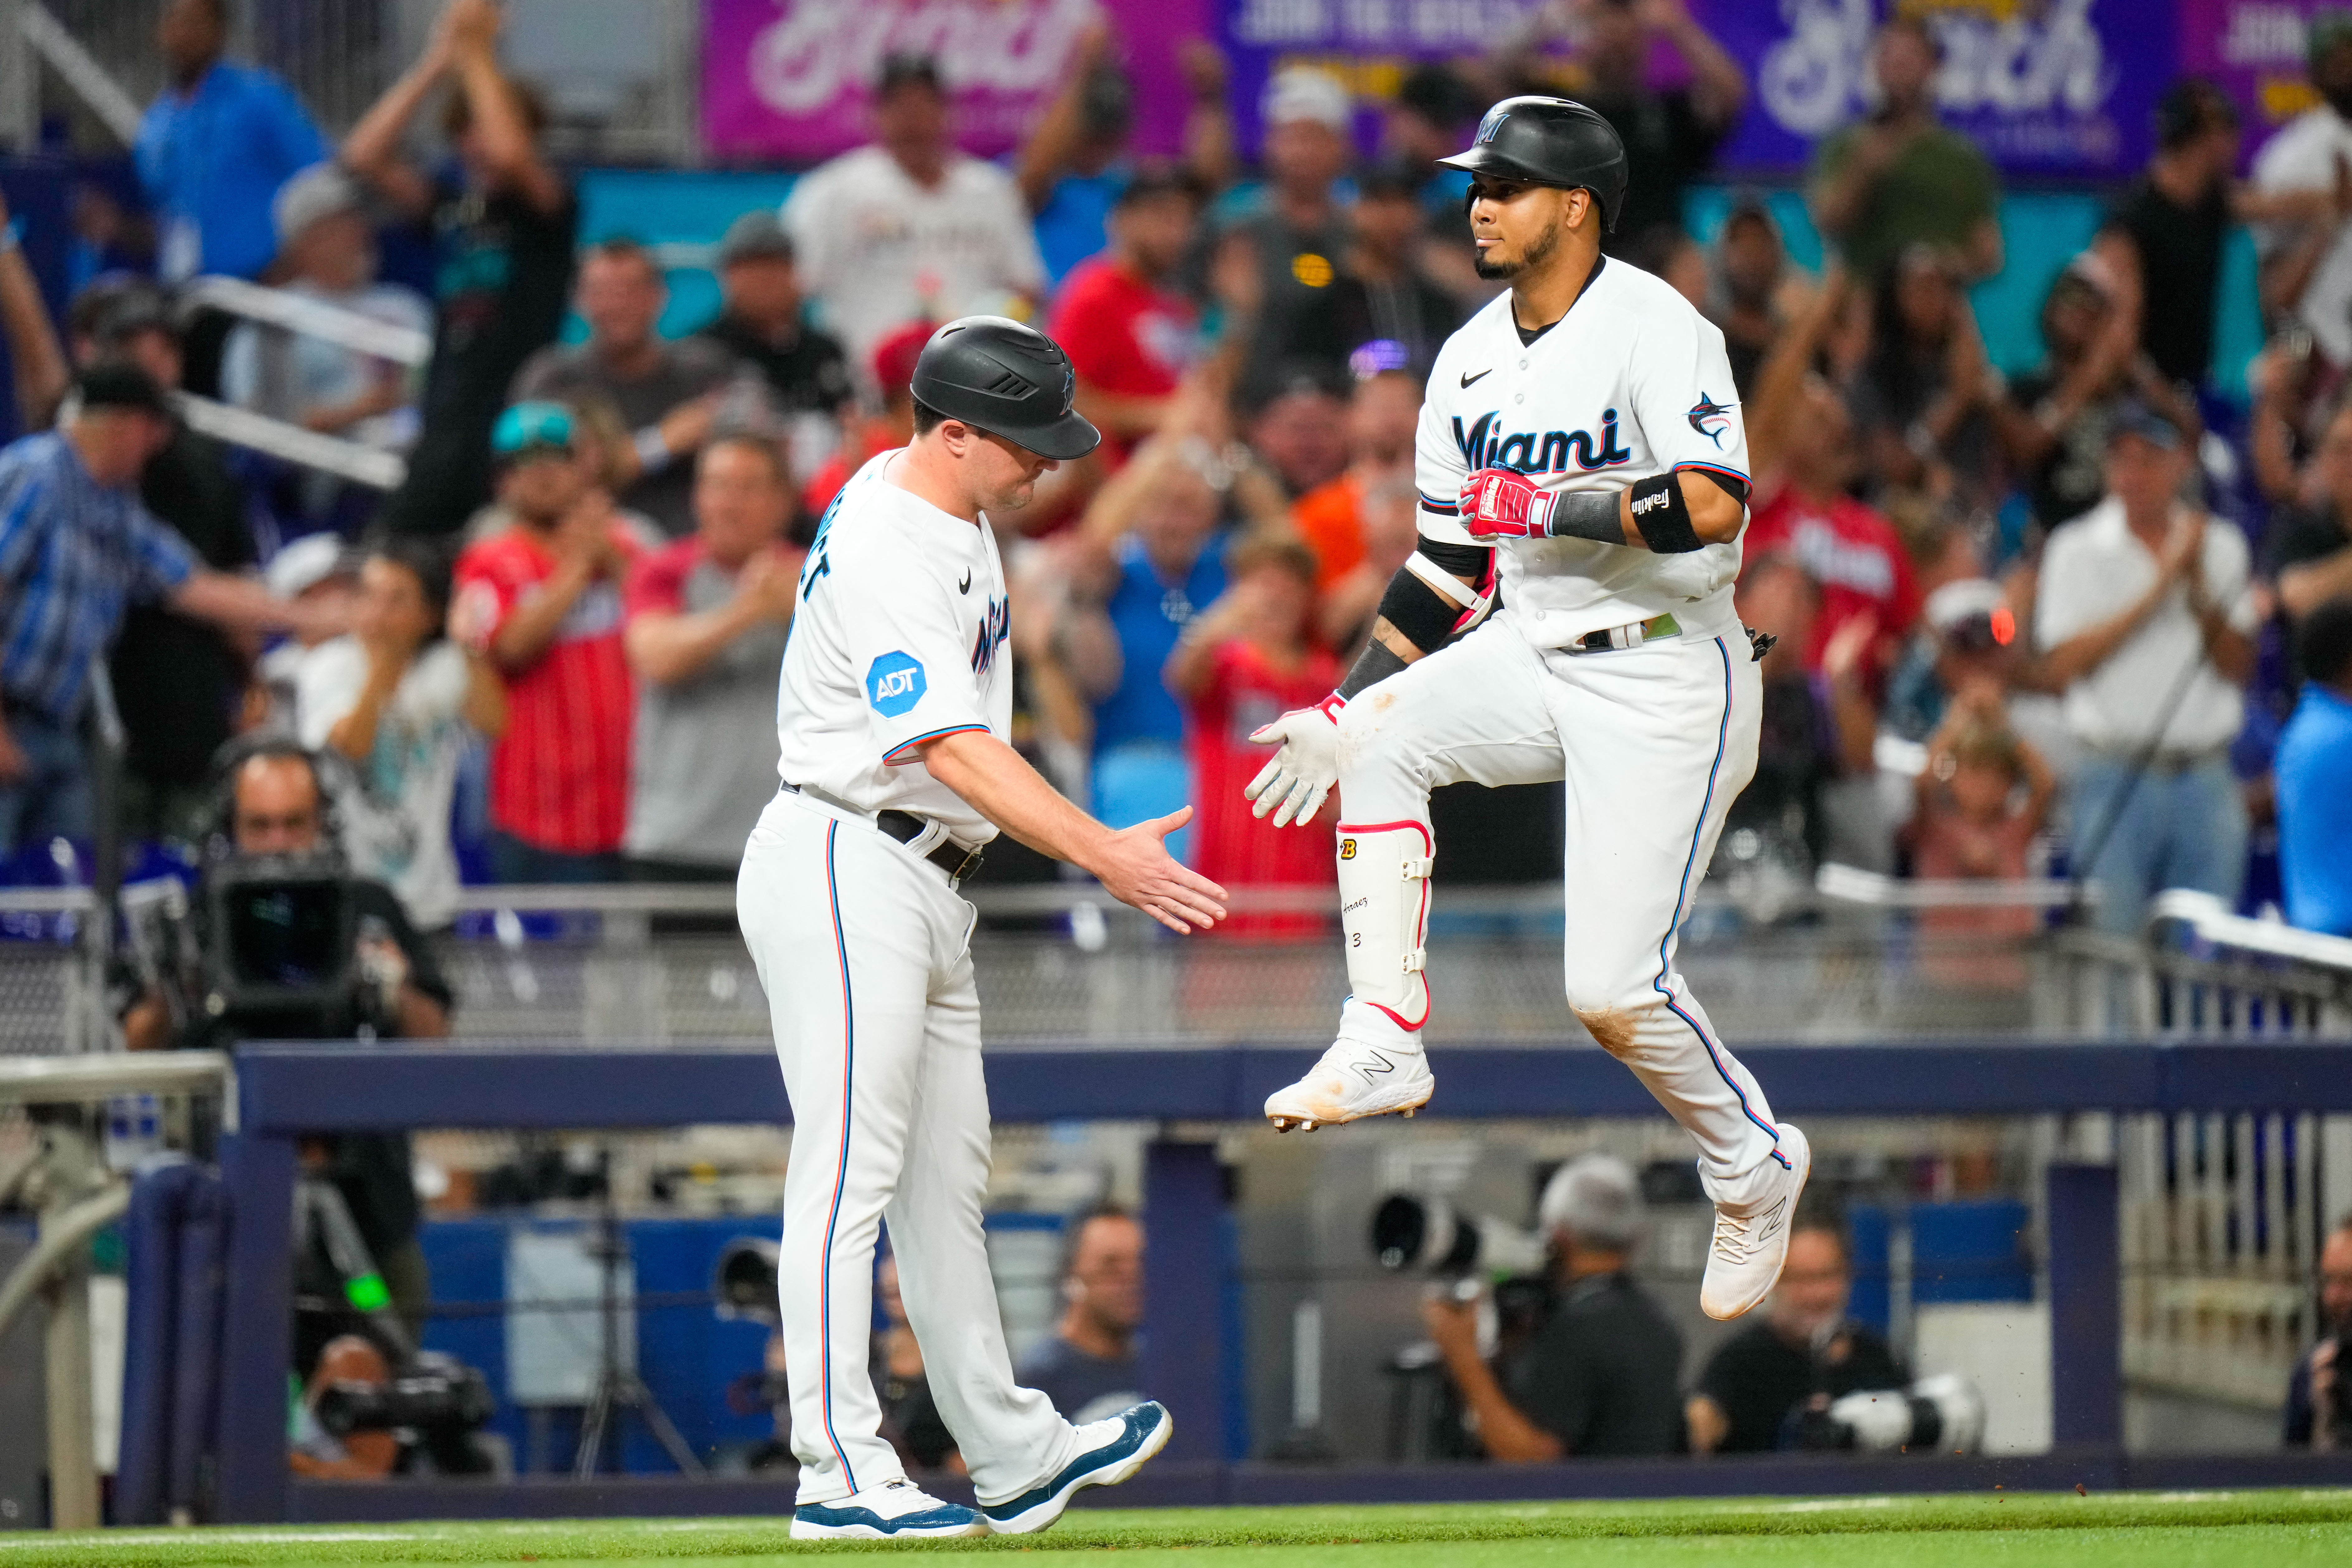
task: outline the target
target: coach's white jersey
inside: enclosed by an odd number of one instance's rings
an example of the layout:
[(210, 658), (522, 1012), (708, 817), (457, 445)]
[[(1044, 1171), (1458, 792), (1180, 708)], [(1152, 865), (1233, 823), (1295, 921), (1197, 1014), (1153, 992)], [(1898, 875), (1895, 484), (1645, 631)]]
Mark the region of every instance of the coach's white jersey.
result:
[[(1550, 491), (1617, 490), (1662, 472), (1696, 467), (1748, 481), (1744, 428), (1721, 333), (1666, 282), (1621, 261), (1606, 260), (1567, 316), (1530, 344), (1522, 342), (1507, 292), (1485, 307), (1447, 341), (1437, 357), (1422, 411), (1416, 448), (1421, 533), (1434, 541), (1477, 544), (1456, 520), (1458, 486), (1475, 469), (1497, 466), (1524, 471)], [(1499, 540), (1498, 574), (1507, 619), (1536, 647), (1557, 647), (1596, 630), (1672, 613), (1691, 633), (1710, 636), (1734, 624), (1730, 590), (1741, 558), (1737, 542), (1670, 555), (1578, 539)]]
[(800, 576), (798, 605), (782, 664), (778, 705), (781, 778), (860, 810), (900, 809), (938, 819), (963, 844), (981, 844), (995, 837), (996, 828), (928, 772), (919, 742), (959, 731), (985, 730), (1007, 738), (1012, 709), (1008, 598), (992, 531), (984, 517), (977, 526), (944, 512), (882, 477), (896, 450), (874, 458), (850, 479), (825, 515)]

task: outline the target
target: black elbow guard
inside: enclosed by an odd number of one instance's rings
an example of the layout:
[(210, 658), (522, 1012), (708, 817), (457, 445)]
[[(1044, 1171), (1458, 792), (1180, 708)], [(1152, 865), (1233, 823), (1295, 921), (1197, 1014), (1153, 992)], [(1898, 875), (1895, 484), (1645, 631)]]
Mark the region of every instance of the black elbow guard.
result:
[(1633, 521), (1651, 552), (1661, 553), (1695, 552), (1706, 543), (1696, 533), (1677, 473), (1671, 472), (1636, 481), (1631, 488), (1628, 503)]

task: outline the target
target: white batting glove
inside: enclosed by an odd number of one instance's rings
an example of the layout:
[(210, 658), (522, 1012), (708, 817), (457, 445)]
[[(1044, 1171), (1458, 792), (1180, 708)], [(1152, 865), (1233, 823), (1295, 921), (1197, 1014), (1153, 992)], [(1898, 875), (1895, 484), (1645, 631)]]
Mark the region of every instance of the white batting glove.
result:
[(1254, 743), (1280, 746), (1276, 754), (1244, 789), (1244, 797), (1253, 803), (1253, 815), (1263, 819), (1272, 813), (1272, 825), (1277, 827), (1313, 820), (1338, 781), (1338, 715), (1347, 700), (1336, 692), (1317, 705), (1287, 712), (1250, 734)]

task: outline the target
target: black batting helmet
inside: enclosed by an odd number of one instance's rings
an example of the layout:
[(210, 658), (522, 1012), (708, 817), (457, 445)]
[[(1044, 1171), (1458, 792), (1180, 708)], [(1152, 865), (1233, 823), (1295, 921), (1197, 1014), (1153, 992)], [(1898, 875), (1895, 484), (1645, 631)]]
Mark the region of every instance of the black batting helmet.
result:
[(940, 328), (923, 347), (914, 370), (911, 389), (914, 399), (940, 414), (996, 435), (1045, 458), (1072, 461), (1091, 452), (1102, 439), (1099, 431), (1074, 409), (1075, 372), (1066, 353), (1043, 332), (1006, 318), (977, 315), (958, 319)]
[(1601, 206), (1604, 228), (1613, 229), (1629, 180), (1625, 150), (1613, 126), (1595, 110), (1569, 99), (1521, 95), (1495, 103), (1481, 120), (1472, 146), (1461, 154), (1438, 161), (1444, 165), (1546, 186), (1588, 190)]

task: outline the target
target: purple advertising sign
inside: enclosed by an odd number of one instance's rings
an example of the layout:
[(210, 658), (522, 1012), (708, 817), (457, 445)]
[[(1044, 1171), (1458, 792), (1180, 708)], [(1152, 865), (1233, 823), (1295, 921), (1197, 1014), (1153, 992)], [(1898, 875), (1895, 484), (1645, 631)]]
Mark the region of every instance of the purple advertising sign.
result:
[[(2011, 172), (2080, 177), (2118, 177), (2136, 168), (2151, 148), (2153, 105), (2176, 68), (2175, 0), (2051, 0), (2035, 6), (2007, 0), (1948, 0), (1923, 12), (1945, 49), (1936, 91), (1947, 121), (1974, 137), (1997, 163)], [(1417, 62), (1524, 49), (1557, 61), (1562, 89), (1574, 89), (1573, 42), (1542, 18), (1546, 0), (1222, 0), (1221, 41), (1229, 51), (1244, 146), (1256, 146), (1258, 96), (1272, 71), (1292, 61), (1331, 68), (1369, 102), (1388, 95), (1405, 70)], [(1719, 163), (1729, 169), (1801, 166), (1819, 139), (1870, 110), (1868, 58), (1871, 31), (1897, 0), (1688, 0), (1691, 11), (1745, 68), (1752, 87), (1748, 110)], [(1663, 44), (1652, 62), (1662, 79), (1683, 74)]]
[(2245, 121), (2248, 157), (2278, 127), (2320, 101), (2309, 84), (2305, 67), (2306, 26), (2309, 16), (2335, 0), (2175, 0), (2179, 8), (2179, 70), (2184, 74), (2208, 77), (2222, 86), (2239, 104)]
[(1108, 16), (1137, 89), (1135, 146), (1143, 153), (1176, 151), (1187, 108), (1176, 57), (1182, 41), (1208, 30), (1202, 0), (704, 0), (702, 120), (706, 148), (719, 160), (812, 163), (866, 142), (868, 89), (885, 56), (898, 51), (936, 57), (954, 99), (958, 143), (972, 154), (993, 157), (1014, 150), (1062, 87), (1075, 52), (1088, 27)]
[[(1941, 41), (1944, 61), (1934, 89), (1945, 121), (1973, 138), (1994, 163), (2010, 173), (2099, 178), (2117, 178), (2134, 172), (2152, 150), (2154, 105), (2175, 70), (2174, 0), (2052, 0), (2042, 5), (2017, 5), (2011, 0), (1958, 0), (1921, 13)], [(1776, 5), (1722, 0), (1705, 8), (1706, 19), (1729, 49), (1749, 68), (1753, 91), (1749, 109), (1723, 161), (1729, 165), (1792, 165), (1804, 162), (1817, 139), (1869, 111), (1868, 42), (1877, 18), (1895, 8), (1890, 0), (1782, 0)]]

